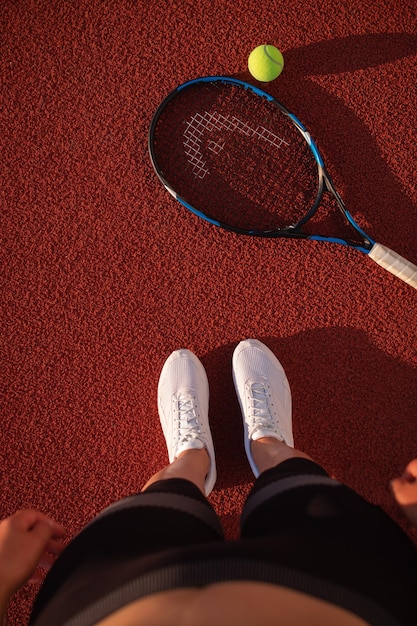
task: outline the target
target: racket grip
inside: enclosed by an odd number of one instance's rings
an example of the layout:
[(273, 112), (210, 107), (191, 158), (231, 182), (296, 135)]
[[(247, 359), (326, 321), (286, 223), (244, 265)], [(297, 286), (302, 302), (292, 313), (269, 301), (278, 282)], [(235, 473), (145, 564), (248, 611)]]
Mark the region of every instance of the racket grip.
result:
[(375, 243), (369, 253), (369, 257), (375, 261), (379, 265), (399, 278), (416, 289), (417, 289), (417, 266), (412, 263), (391, 249), (379, 243)]

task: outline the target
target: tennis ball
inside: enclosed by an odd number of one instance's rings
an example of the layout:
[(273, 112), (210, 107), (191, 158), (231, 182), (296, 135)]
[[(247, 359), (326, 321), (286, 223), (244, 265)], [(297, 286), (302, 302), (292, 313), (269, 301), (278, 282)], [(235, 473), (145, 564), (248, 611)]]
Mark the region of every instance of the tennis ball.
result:
[(251, 52), (248, 59), (248, 68), (252, 76), (257, 80), (261, 82), (269, 82), (277, 78), (283, 70), (284, 64), (283, 54), (275, 47), (271, 45), (260, 45)]

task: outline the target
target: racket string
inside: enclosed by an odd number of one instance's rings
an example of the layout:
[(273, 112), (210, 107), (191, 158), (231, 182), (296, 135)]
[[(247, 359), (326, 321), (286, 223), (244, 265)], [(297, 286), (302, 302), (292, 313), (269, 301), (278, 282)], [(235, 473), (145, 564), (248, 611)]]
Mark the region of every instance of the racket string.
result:
[(318, 174), (316, 162), (304, 138), (291, 120), (272, 103), (242, 88), (220, 84), (210, 84), (188, 89), (174, 98), (160, 117), (155, 133), (154, 149), (162, 173), (179, 195), (198, 210), (214, 219), (242, 230), (285, 228), (299, 222), (315, 202), (318, 188)]

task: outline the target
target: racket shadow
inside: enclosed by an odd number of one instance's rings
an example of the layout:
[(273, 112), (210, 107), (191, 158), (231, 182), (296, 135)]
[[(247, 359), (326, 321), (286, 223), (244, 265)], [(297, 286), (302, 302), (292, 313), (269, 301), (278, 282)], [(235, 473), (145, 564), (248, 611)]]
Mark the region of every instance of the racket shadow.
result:
[[(349, 72), (377, 67), (415, 54), (417, 50), (417, 37), (413, 35), (384, 33), (353, 36), (321, 42), (298, 48), (284, 51), (286, 62), (285, 70), (278, 80), (267, 85), (266, 89), (271, 95), (285, 103), (309, 129), (323, 155), (331, 175), (355, 220), (376, 240), (386, 244), (413, 262), (417, 262), (417, 253), (414, 234), (417, 230), (417, 205), (411, 200), (412, 186), (406, 176), (399, 180), (399, 172), (394, 173), (382, 154), (380, 146), (384, 143), (384, 136), (392, 137), (393, 127), (381, 121), (379, 135), (373, 136), (361, 116), (355, 112), (357, 94), (353, 93), (348, 104), (313, 80), (318, 76), (333, 75)], [(345, 226), (340, 220), (336, 222), (322, 211), (323, 223), (314, 223), (314, 229), (320, 228), (324, 234), (334, 234), (335, 223), (342, 237), (346, 234)], [(235, 77), (256, 84), (250, 73), (246, 72)], [(389, 69), (380, 68), (389, 81)], [(359, 92), (361, 78), (358, 74), (356, 84)], [(402, 98), (399, 92), (397, 104), (401, 104)]]

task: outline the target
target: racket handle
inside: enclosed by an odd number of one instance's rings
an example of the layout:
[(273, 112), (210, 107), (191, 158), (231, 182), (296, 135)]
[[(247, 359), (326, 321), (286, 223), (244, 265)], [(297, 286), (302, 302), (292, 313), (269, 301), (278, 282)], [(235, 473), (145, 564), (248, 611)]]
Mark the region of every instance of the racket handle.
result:
[(381, 266), (408, 284), (417, 289), (417, 266), (412, 263), (391, 249), (381, 244), (375, 242), (369, 253), (369, 257)]

